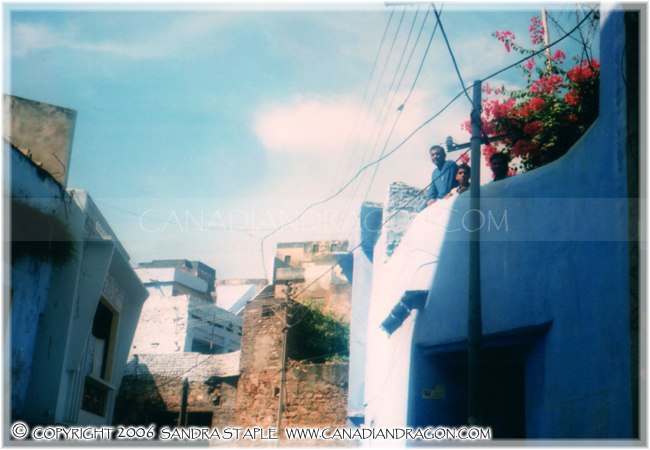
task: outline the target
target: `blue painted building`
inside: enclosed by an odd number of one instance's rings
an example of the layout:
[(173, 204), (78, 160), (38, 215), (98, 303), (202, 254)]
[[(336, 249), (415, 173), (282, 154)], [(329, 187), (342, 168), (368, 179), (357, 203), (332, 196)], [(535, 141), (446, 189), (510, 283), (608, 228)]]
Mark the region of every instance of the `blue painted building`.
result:
[[(480, 366), (481, 424), (492, 426), (494, 438), (559, 439), (630, 439), (633, 435), (633, 393), (628, 214), (627, 92), (624, 78), (625, 24), (622, 10), (604, 11), (601, 21), (601, 70), (600, 117), (564, 157), (545, 167), (481, 187), (481, 286), (483, 335)], [(374, 262), (372, 293), (368, 314), (364, 424), (375, 427), (404, 426), (467, 425), (467, 356), (469, 247), (469, 195), (437, 202), (417, 216), (390, 259), (384, 263)], [(424, 270), (430, 278), (425, 308), (413, 312), (390, 337), (379, 327), (407, 290), (422, 289), (421, 275)]]
[(111, 424), (116, 395), (126, 364), (128, 354), (143, 303), (148, 294), (129, 263), (129, 256), (89, 195), (84, 191), (65, 188), (72, 129), (69, 110), (16, 97), (4, 96), (12, 112), (9, 126), (13, 134), (6, 136), (3, 148), (11, 170), (11, 182), (6, 192), (11, 204), (11, 268), (9, 309), (11, 317), (11, 420), (25, 420), (31, 424), (60, 424), (101, 425)]

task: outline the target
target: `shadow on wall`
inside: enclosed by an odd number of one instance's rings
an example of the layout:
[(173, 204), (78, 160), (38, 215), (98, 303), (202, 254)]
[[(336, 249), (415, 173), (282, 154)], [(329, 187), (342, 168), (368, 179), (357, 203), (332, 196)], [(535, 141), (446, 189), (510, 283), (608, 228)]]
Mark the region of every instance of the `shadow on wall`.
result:
[[(179, 415), (171, 417), (172, 412), (167, 410), (167, 406), (152, 375), (145, 364), (137, 364), (136, 375), (124, 374), (122, 381), (116, 401), (113, 421), (115, 425), (148, 425), (155, 422), (159, 427), (166, 425), (175, 426)], [(180, 383), (177, 379), (171, 378), (171, 382)]]

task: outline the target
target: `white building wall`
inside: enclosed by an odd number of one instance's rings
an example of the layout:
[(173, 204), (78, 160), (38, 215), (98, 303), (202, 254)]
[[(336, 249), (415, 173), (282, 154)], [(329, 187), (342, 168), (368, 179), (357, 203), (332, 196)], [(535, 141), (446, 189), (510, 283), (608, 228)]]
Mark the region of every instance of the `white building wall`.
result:
[[(617, 192), (625, 182), (625, 95), (621, 80), (621, 65), (620, 44), (622, 28), (620, 14), (609, 16), (605, 13), (601, 22), (614, 21), (609, 27), (603, 26), (603, 31), (618, 34), (602, 35), (601, 68), (600, 116), (588, 131), (564, 157), (542, 168), (481, 188), (486, 200), (483, 207), (493, 206), (495, 211), (503, 211), (507, 205), (511, 214), (509, 239), (515, 242), (525, 242), (531, 240), (567, 241), (567, 250), (572, 242), (586, 239), (615, 240), (624, 235), (627, 213), (624, 201), (593, 200), (592, 196), (605, 197), (609, 186)], [(457, 267), (458, 277), (448, 279), (434, 290), (435, 296), (428, 301), (449, 305), (448, 310), (462, 311), (467, 301), (467, 263), (468, 241), (461, 223), (450, 224), (451, 212), (469, 210), (468, 195), (436, 202), (416, 217), (389, 261), (384, 264), (376, 257), (368, 322), (368, 343), (366, 373), (366, 425), (378, 427), (405, 427), (408, 423), (409, 386), (414, 324), (418, 316), (416, 311), (389, 337), (378, 328), (406, 289), (428, 289), (439, 268), (437, 258), (446, 240), (461, 252), (454, 260), (439, 261), (445, 264), (445, 274), (451, 267)], [(523, 273), (521, 267), (483, 253), (482, 266), (492, 271), (502, 270), (504, 277)], [(440, 336), (450, 321), (437, 309), (436, 316), (421, 326), (420, 344), (425, 341), (425, 336)], [(483, 282), (482, 292), (520, 304), (522, 292), (503, 292), (503, 284)], [(565, 273), (574, 273), (575, 281), (589, 284), (573, 284), (573, 290), (592, 290), (596, 280), (578, 276), (577, 268), (567, 268)], [(513, 308), (510, 318), (515, 322), (520, 314), (530, 314), (532, 309), (539, 309), (539, 317), (545, 317), (545, 303), (538, 304), (530, 302), (530, 308)], [(609, 271), (612, 279), (607, 282), (626, 286), (627, 274), (616, 267)], [(536, 260), (540, 263), (522, 269), (529, 271), (531, 280), (535, 279), (534, 274), (548, 266), (549, 262), (540, 254)], [(462, 339), (467, 328), (459, 325), (459, 336), (452, 336), (446, 329), (450, 342)], [(608, 219), (601, 221), (604, 206), (612, 205)], [(378, 256), (386, 244), (381, 238), (374, 252)], [(590, 268), (580, 267), (581, 274)], [(451, 318), (458, 323), (458, 314)], [(491, 311), (483, 305), (484, 311)]]

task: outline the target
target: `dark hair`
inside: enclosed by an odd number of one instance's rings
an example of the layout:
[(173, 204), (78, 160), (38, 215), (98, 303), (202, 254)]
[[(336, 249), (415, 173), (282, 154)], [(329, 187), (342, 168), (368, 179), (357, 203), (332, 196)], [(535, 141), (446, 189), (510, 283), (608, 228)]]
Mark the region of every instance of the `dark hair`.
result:
[(471, 170), (470, 166), (464, 163), (458, 165), (456, 171), (457, 174), (458, 170), (462, 169), (466, 170), (467, 173), (470, 177), (471, 175)]
[(435, 151), (439, 150), (443, 152), (443, 154), (447, 154), (446, 153), (443, 147), (439, 145), (433, 145), (429, 150), (430, 153), (435, 150)]
[(492, 155), (491, 155), (489, 159), (490, 163), (492, 163), (495, 159), (499, 159), (503, 162), (507, 163), (509, 162), (509, 158), (507, 154), (502, 152), (497, 152)]

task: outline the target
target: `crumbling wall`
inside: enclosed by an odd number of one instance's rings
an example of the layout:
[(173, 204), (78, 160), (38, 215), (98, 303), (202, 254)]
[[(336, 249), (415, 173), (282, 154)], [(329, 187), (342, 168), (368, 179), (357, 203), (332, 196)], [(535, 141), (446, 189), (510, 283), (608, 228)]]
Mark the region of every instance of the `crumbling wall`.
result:
[(241, 346), (240, 382), (238, 387), (236, 421), (239, 426), (256, 426), (267, 427), (274, 426), (277, 420), (278, 396), (279, 392), (284, 320), (286, 316), (280, 301), (275, 299), (272, 290), (270, 293), (256, 297), (247, 306), (244, 311), (244, 327), (242, 335)]
[(426, 200), (427, 190), (422, 190), (405, 184), (400, 182), (395, 182), (390, 185), (384, 220), (386, 221), (383, 227), (386, 237), (385, 261), (389, 258), (400, 243), (402, 238), (416, 215), (420, 211), (426, 206)]
[[(283, 333), (286, 315), (282, 301), (286, 287), (277, 285), (275, 293), (262, 298), (256, 298), (247, 305), (244, 314), (244, 330), (242, 340), (241, 374), (238, 386), (236, 413), (237, 426), (275, 427), (277, 423), (281, 381)], [(316, 364), (287, 360), (283, 426), (345, 426), (347, 414), (347, 383), (348, 367), (347, 363), (336, 363)], [(289, 339), (289, 345), (300, 345), (299, 340)], [(297, 318), (290, 316), (289, 323)], [(291, 339), (291, 327), (289, 333)]]
[(292, 361), (289, 365), (287, 376), (285, 409), (283, 424), (288, 426), (345, 427), (347, 419), (347, 397), (348, 363), (340, 363), (310, 364), (306, 362), (296, 362)]
[(239, 351), (223, 355), (205, 355), (194, 353), (159, 354), (138, 355), (129, 361), (120, 388), (115, 408), (114, 423), (119, 424), (147, 425), (153, 423), (172, 425), (168, 421), (177, 419), (180, 409), (184, 379), (188, 379), (187, 410), (190, 415), (190, 425), (192, 421), (191, 413), (198, 412), (212, 413), (210, 426), (221, 427), (234, 425), (236, 396), (238, 379)]

